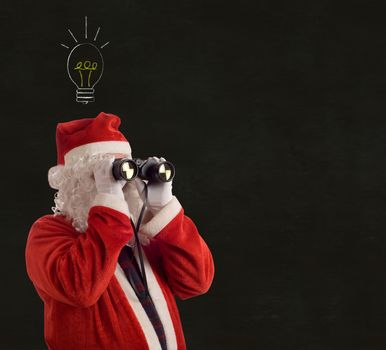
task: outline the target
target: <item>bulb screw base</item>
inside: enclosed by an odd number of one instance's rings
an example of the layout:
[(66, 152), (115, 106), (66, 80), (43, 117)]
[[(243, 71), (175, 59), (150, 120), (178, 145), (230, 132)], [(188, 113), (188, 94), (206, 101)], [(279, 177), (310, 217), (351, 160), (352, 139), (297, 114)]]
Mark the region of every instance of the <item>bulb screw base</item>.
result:
[(96, 91), (92, 88), (78, 88), (76, 91), (76, 101), (85, 104), (96, 101), (95, 100), (94, 93)]

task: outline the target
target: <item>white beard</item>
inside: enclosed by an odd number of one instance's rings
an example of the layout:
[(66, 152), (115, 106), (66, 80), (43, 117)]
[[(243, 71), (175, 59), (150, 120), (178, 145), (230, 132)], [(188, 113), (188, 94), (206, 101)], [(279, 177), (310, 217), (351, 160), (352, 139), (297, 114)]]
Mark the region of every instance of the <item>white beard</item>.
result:
[[(61, 214), (71, 220), (72, 225), (78, 232), (82, 233), (86, 231), (88, 226), (88, 214), (97, 193), (94, 179), (92, 175), (93, 164), (106, 156), (101, 154), (82, 158), (71, 167), (60, 165), (52, 167), (48, 173), (48, 179), (51, 187), (58, 190), (55, 194), (54, 199), (55, 205), (52, 209), (55, 215)], [(128, 203), (129, 211), (134, 222), (136, 223), (141, 211), (143, 203), (133, 180), (125, 184), (123, 188), (125, 201)], [(141, 243), (148, 244), (147, 239), (144, 237), (140, 237)], [(134, 237), (129, 243), (130, 244), (134, 243)]]

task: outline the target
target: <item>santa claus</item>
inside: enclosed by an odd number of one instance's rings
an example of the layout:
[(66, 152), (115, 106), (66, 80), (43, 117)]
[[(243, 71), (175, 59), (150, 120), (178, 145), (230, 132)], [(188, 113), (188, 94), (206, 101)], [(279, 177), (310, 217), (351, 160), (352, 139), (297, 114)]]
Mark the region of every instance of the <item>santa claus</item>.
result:
[(81, 350), (102, 349), (111, 350), (176, 349), (181, 350), (186, 348), (181, 324), (175, 298), (185, 299), (205, 293), (211, 285), (214, 274), (214, 267), (211, 253), (192, 220), (186, 215), (179, 201), (172, 193), (172, 182), (154, 182), (136, 178), (132, 181), (116, 180), (112, 174), (112, 165), (116, 158), (132, 158), (130, 144), (118, 129), (121, 122), (116, 115), (101, 113), (95, 118), (86, 118), (58, 124), (56, 134), (58, 164), (48, 171), (49, 186), (57, 190), (54, 200), (53, 214), (41, 217), (31, 226), (26, 247), (26, 264), (28, 274), (44, 304), (44, 336), (48, 348), (54, 350)]

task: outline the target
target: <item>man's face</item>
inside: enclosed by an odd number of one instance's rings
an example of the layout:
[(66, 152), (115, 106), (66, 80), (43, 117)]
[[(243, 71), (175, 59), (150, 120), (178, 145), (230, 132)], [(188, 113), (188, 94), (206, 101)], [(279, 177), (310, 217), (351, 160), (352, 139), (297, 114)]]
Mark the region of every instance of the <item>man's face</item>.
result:
[(108, 153), (114, 155), (116, 159), (121, 158), (126, 158), (127, 156), (127, 154), (119, 153)]

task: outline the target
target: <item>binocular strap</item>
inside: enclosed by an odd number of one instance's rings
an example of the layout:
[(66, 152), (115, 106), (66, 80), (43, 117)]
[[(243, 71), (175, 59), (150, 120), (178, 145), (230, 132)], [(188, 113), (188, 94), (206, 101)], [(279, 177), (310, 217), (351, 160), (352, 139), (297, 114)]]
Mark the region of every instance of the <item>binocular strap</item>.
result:
[(144, 266), (142, 250), (138, 235), (139, 230), (146, 206), (147, 206), (147, 201), (148, 191), (147, 184), (143, 181), (145, 194), (144, 199), (145, 197), (143, 204), (140, 214), (137, 221), (137, 222), (136, 226), (131, 218), (130, 218), (134, 231), (135, 239), (134, 250), (137, 246), (140, 263), (140, 274), (145, 288), (145, 292), (147, 296), (150, 296), (147, 283), (146, 272)]

